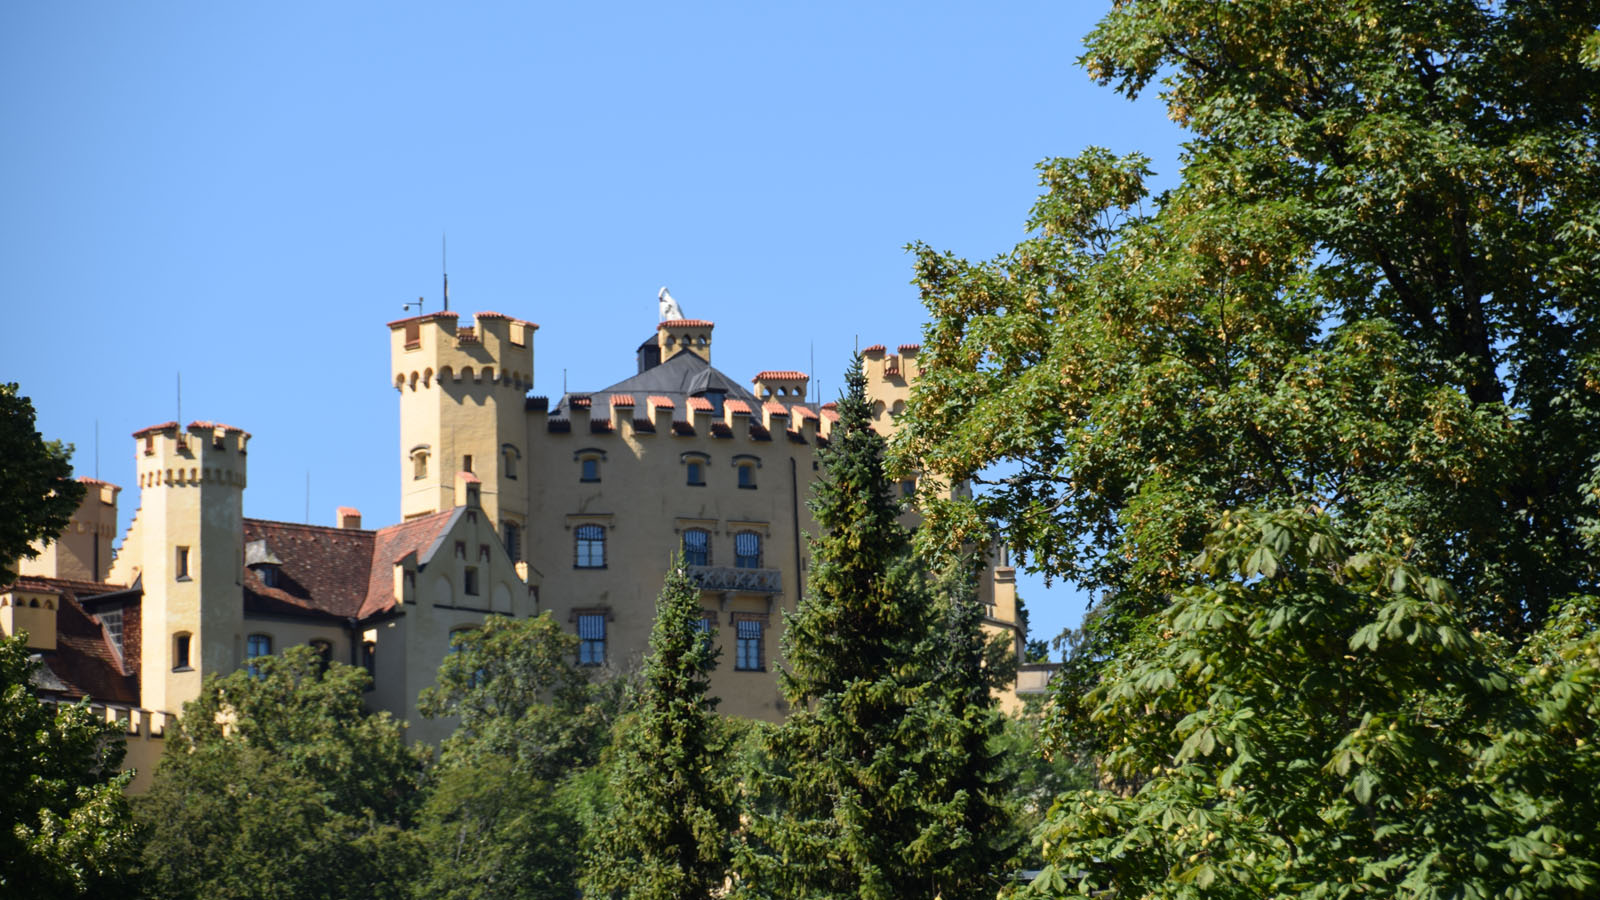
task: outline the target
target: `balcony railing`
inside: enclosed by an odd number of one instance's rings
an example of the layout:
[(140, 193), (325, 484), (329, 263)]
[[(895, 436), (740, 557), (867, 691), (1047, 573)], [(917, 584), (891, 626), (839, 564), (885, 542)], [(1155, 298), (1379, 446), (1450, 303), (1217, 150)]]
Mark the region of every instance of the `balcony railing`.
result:
[(691, 566), (687, 567), (689, 576), (702, 590), (771, 594), (782, 593), (781, 570), (775, 569), (730, 567), (726, 566)]

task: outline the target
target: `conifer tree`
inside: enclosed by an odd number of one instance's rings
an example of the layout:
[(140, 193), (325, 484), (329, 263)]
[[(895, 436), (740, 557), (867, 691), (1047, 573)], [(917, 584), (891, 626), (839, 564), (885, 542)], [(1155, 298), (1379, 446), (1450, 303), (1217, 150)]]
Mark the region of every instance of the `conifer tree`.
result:
[(986, 750), (995, 715), (985, 687), (975, 693), (963, 689), (984, 680), (979, 664), (982, 642), (969, 610), (942, 617), (909, 543), (884, 471), (885, 440), (873, 432), (859, 357), (851, 369), (829, 444), (819, 452), (826, 470), (810, 504), (823, 535), (814, 541), (810, 591), (788, 622), (784, 646), (788, 668), (780, 678), (793, 713), (769, 738), (766, 770), (747, 780), (752, 790), (752, 814), (738, 866), (737, 892), (746, 897), (858, 897), (864, 900), (941, 896), (946, 900), (995, 894), (993, 874), (1003, 870), (1010, 854), (988, 842), (1007, 831), (995, 826), (1002, 812), (991, 781), (996, 762)]
[(709, 897), (724, 886), (729, 864), (731, 838), (739, 821), (728, 767), (730, 730), (715, 714), (716, 698), (709, 696), (709, 677), (719, 653), (703, 630), (698, 588), (689, 579), (680, 556), (671, 562), (658, 602), (637, 710), (619, 722), (611, 771), (615, 800), (604, 829), (595, 831), (588, 855), (585, 887), (587, 896), (641, 900), (689, 900)]

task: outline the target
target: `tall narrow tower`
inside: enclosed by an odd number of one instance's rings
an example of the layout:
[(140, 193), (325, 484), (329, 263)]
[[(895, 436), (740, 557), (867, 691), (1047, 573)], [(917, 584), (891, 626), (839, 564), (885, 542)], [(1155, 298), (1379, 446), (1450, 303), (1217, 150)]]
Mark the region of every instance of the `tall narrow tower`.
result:
[(112, 571), (112, 579), (128, 585), (139, 578), (143, 588), (141, 627), (141, 684), (146, 706), (173, 712), (198, 695), (205, 674), (232, 672), (243, 660), (242, 536), (242, 496), (246, 483), (246, 450), (249, 434), (232, 426), (197, 421), (183, 427), (172, 421), (134, 432), (140, 506)]
[(402, 517), (408, 519), (460, 505), (455, 493), (457, 472), (471, 471), (481, 483), (480, 505), (503, 535), (514, 558), (520, 558), (520, 538), (528, 519), (527, 427), (523, 399), (532, 385), (534, 324), (493, 312), (477, 312), (473, 326), (458, 326), (458, 313), (445, 311), (390, 322), (392, 383), (400, 395), (400, 489)]

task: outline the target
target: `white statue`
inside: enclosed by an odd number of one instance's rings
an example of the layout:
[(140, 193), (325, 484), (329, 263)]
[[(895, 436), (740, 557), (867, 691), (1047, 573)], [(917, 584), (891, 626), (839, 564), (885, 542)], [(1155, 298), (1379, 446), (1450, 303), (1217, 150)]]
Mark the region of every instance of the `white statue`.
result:
[(670, 294), (667, 287), (663, 286), (658, 293), (658, 298), (660, 321), (667, 321), (685, 318), (680, 306)]

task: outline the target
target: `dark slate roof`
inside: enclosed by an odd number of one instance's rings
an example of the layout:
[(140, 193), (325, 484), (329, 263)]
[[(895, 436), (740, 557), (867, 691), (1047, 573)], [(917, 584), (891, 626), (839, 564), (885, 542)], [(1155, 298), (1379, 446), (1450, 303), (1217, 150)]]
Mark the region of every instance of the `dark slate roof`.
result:
[(591, 397), (593, 420), (598, 421), (610, 418), (609, 399), (612, 394), (632, 394), (636, 398), (658, 395), (669, 397), (679, 410), (687, 410), (687, 397), (705, 391), (724, 391), (727, 399), (742, 399), (756, 409), (761, 402), (749, 390), (690, 351), (681, 351), (670, 359), (643, 372), (605, 388), (591, 392), (570, 392), (561, 399), (553, 416), (566, 416), (570, 397)]
[[(23, 576), (6, 589), (55, 594), (58, 598), (56, 614), (57, 646), (54, 650), (35, 651), (43, 665), (33, 677), (33, 685), (41, 691), (74, 700), (88, 695), (94, 702), (138, 705), (140, 701), (138, 678), (139, 662), (137, 640), (127, 642), (126, 657), (119, 655), (99, 619), (84, 608), (79, 600), (116, 592), (126, 593), (131, 601), (124, 606), (124, 623), (139, 619), (139, 604), (136, 592), (130, 592), (117, 585), (61, 579)], [(125, 637), (137, 637), (137, 628), (130, 633), (125, 623)]]

